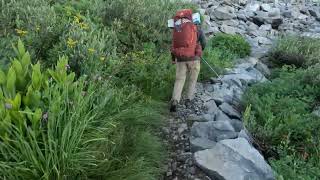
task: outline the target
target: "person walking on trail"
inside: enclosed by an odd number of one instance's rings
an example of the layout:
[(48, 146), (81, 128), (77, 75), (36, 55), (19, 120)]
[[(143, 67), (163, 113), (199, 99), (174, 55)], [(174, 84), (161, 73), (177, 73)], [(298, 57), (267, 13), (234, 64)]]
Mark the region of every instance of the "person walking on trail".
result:
[(176, 77), (171, 103), (170, 112), (176, 112), (177, 106), (180, 103), (182, 91), (184, 86), (187, 75), (187, 72), (189, 75), (189, 80), (187, 89), (186, 100), (186, 106), (189, 107), (194, 97), (196, 84), (200, 70), (200, 60), (201, 56), (206, 44), (205, 36), (203, 32), (200, 28), (201, 27), (194, 24), (192, 18), (192, 9), (183, 9), (185, 10), (178, 11), (174, 17), (174, 24), (172, 44), (171, 51), (172, 63), (176, 64)]

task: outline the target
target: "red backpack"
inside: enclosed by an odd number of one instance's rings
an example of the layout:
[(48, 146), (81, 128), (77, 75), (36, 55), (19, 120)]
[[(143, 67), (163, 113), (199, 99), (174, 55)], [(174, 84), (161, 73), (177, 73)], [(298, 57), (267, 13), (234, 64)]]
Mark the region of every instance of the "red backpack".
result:
[(174, 17), (174, 25), (172, 42), (171, 53), (175, 55), (175, 57), (182, 59), (191, 59), (193, 60), (196, 54), (197, 42), (197, 28), (195, 24), (193, 23), (192, 18), (192, 10), (190, 9), (183, 9), (185, 10), (178, 11)]

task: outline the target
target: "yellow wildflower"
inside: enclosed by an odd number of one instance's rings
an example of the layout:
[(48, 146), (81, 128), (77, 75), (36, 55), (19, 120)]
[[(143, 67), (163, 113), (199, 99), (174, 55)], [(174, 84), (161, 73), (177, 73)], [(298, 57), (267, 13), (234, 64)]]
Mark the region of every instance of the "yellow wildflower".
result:
[(78, 24), (80, 23), (80, 18), (78, 16), (74, 16), (74, 22)]
[(89, 29), (89, 27), (86, 23), (80, 22), (82, 23), (79, 23), (80, 28), (85, 30)]
[(89, 53), (93, 54), (95, 51), (95, 49), (91, 48), (88, 49)]
[(67, 46), (70, 48), (74, 48), (77, 42), (78, 41), (73, 40), (72, 38), (68, 38), (67, 42)]
[(15, 29), (17, 33), (19, 36), (23, 36), (27, 34), (29, 32), (19, 29)]
[(102, 62), (105, 61), (105, 57), (103, 56), (101, 56), (100, 58), (100, 62), (101, 60)]

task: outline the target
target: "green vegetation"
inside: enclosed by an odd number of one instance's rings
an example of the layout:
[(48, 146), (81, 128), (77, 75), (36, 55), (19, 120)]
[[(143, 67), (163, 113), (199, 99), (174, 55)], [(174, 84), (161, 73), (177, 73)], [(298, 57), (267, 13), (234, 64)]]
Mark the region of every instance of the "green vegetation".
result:
[(1, 0), (0, 5), (0, 60), (1, 64), (0, 81), (0, 118), (0, 179), (128, 179), (147, 180), (158, 179), (161, 173), (165, 152), (163, 145), (156, 135), (163, 118), (164, 100), (168, 100), (175, 75), (168, 50), (171, 43), (171, 31), (166, 27), (167, 21), (180, 8), (195, 8), (192, 5), (178, 1), (165, 0), (161, 1), (145, 0), (138, 1), (128, 0), (115, 1), (111, 0), (32, 0), (28, 1), (16, 0)]
[[(249, 43), (242, 37), (238, 35), (223, 34), (219, 33), (209, 40), (203, 55), (204, 59), (214, 68), (217, 73), (222, 74), (225, 68), (232, 67), (236, 58), (242, 58), (249, 55), (251, 51)], [(206, 80), (209, 78), (216, 76), (209, 68), (206, 64), (202, 63), (200, 75), (200, 80)]]
[(246, 120), (246, 125), (253, 133), (261, 149), (269, 159), (273, 167), (278, 174), (278, 179), (319, 179), (320, 175), (320, 123), (319, 118), (312, 113), (315, 107), (319, 106), (320, 102), (320, 65), (311, 59), (320, 59), (315, 57), (319, 50), (311, 47), (320, 43), (320, 41), (315, 39), (309, 39), (305, 41), (298, 38), (293, 39), (289, 38), (280, 39), (274, 52), (278, 51), (290, 55), (294, 52), (299, 52), (300, 56), (305, 58), (303, 64), (307, 64), (310, 66), (303, 68), (297, 68), (292, 66), (284, 65), (280, 68), (275, 70), (272, 76), (272, 81), (266, 83), (253, 86), (246, 94), (245, 103), (247, 106), (251, 105), (251, 111)]
[(297, 67), (303, 67), (305, 68), (313, 64), (319, 63), (320, 52), (319, 49), (320, 45), (320, 41), (314, 40), (312, 38), (306, 37), (299, 37), (292, 36), (288, 37), (284, 37), (280, 39), (276, 45), (276, 46), (271, 54), (272, 56), (271, 60), (277, 65), (281, 66), (283, 64), (291, 65), (295, 65)]

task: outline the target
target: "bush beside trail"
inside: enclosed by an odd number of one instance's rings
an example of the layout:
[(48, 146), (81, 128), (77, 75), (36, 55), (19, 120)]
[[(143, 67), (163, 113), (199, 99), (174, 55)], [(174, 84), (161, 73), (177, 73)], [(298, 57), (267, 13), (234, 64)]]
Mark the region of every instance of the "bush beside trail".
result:
[[(298, 60), (294, 63), (290, 63), (273, 55), (273, 60), (278, 62), (282, 67), (273, 70), (272, 81), (254, 86), (246, 93), (245, 105), (251, 107), (250, 115), (247, 118), (247, 126), (253, 133), (261, 150), (268, 157), (270, 162), (280, 179), (318, 179), (320, 176), (320, 150), (320, 136), (319, 132), (320, 124), (319, 117), (312, 113), (320, 105), (320, 88), (319, 84), (320, 80), (320, 68), (318, 62), (313, 60), (320, 58), (317, 54), (318, 50), (316, 44), (319, 44), (320, 40), (288, 37), (290, 38), (279, 39), (276, 49), (274, 51), (286, 56), (291, 61), (291, 56)], [(298, 64), (298, 67), (293, 66)]]

